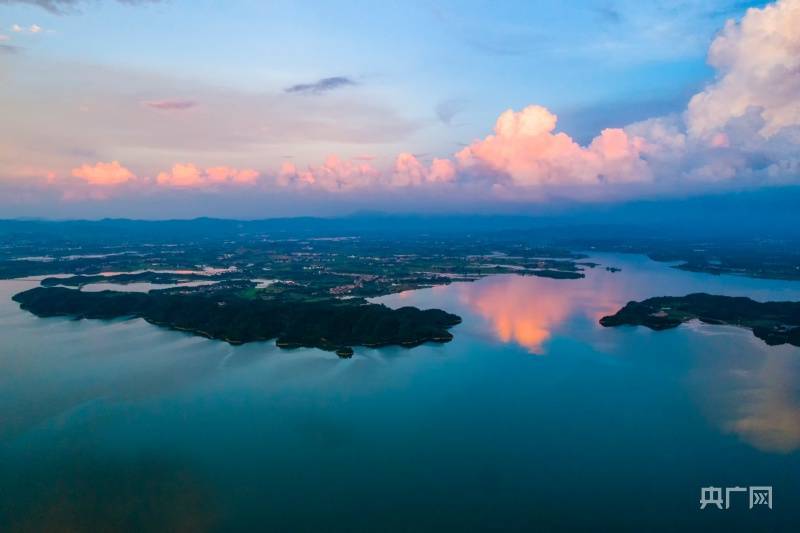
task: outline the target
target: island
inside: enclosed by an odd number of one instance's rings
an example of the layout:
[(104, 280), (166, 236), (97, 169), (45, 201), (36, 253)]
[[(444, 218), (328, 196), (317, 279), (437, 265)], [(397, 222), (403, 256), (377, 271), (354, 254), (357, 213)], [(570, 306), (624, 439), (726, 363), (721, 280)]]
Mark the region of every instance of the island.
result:
[(454, 338), (448, 329), (462, 321), (460, 317), (438, 309), (421, 310), (414, 307), (391, 308), (359, 298), (350, 299), (293, 297), (288, 293), (270, 293), (265, 296), (253, 297), (252, 290), (240, 284), (223, 284), (222, 290), (155, 290), (145, 293), (110, 291), (88, 292), (62, 287), (38, 287), (16, 294), (13, 298), (24, 309), (40, 317), (60, 316), (81, 319), (141, 318), (153, 324), (235, 344), (275, 339), (280, 348), (311, 347), (335, 352), (342, 358), (353, 356), (352, 346), (378, 347), (392, 345), (411, 347), (427, 342), (445, 343)]
[(673, 328), (692, 319), (696, 319), (709, 324), (730, 325), (750, 329), (756, 337), (771, 345), (789, 344), (800, 347), (800, 302), (758, 302), (748, 298), (695, 293), (680, 297), (654, 297), (639, 302), (631, 301), (613, 315), (603, 317), (599, 323), (607, 328), (623, 325), (640, 325), (655, 330), (663, 330)]
[(87, 285), (98, 283), (107, 283), (123, 285), (138, 283), (149, 283), (155, 285), (167, 285), (198, 281), (206, 281), (210, 282), (225, 279), (229, 277), (228, 273), (216, 274), (206, 274), (199, 272), (165, 272), (143, 271), (144, 272), (109, 274), (79, 275), (60, 277), (46, 277), (40, 282), (43, 287), (63, 286), (68, 287), (83, 287)]
[(555, 279), (581, 279), (585, 277), (584, 273), (577, 271), (557, 270), (549, 269), (543, 269), (539, 270), (533, 270), (528, 273), (522, 273), (539, 277)]

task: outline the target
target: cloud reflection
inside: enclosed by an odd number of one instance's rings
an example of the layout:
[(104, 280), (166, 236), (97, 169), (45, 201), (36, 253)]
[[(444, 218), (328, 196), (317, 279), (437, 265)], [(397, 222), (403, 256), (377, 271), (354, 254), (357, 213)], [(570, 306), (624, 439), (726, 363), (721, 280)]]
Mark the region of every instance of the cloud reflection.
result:
[(459, 284), (460, 301), (488, 321), (494, 336), (501, 342), (518, 344), (532, 353), (541, 354), (545, 352), (545, 344), (552, 336), (553, 332), (563, 327), (566, 322), (574, 318), (583, 318), (595, 324), (600, 317), (616, 310), (626, 301), (618, 287), (619, 279), (611, 274), (600, 275), (569, 281), (508, 275), (490, 277), (477, 284)]
[(712, 417), (721, 421), (722, 427), (756, 448), (765, 452), (788, 453), (800, 449), (800, 361), (797, 357), (796, 349), (789, 347), (758, 347), (762, 353), (745, 357), (716, 357), (712, 366), (702, 369), (702, 394), (706, 403), (711, 403)]
[[(655, 270), (638, 268), (629, 263), (620, 274), (611, 274), (600, 268), (588, 270), (586, 279), (567, 281), (509, 275), (492, 276), (476, 282), (453, 285), (461, 304), (486, 321), (490, 335), (499, 342), (516, 344), (533, 354), (549, 354), (548, 343), (555, 335), (585, 340), (604, 353), (621, 354), (626, 348), (615, 343), (631, 340), (609, 339), (610, 331), (597, 326), (599, 318), (616, 311), (629, 300), (652, 296), (655, 291), (678, 294), (702, 289), (698, 284), (712, 283), (703, 276), (686, 277), (682, 272), (664, 266)], [(711, 422), (722, 430), (736, 435), (749, 445), (766, 452), (789, 453), (800, 449), (800, 363), (796, 348), (787, 346), (773, 347), (765, 345), (748, 331), (735, 328), (704, 325), (694, 322), (681, 327), (691, 337), (688, 373), (698, 409), (705, 411)], [(766, 285), (748, 279), (725, 278), (729, 290), (751, 293), (760, 299), (779, 299), (779, 295), (771, 295)], [(661, 342), (665, 338), (658, 334), (643, 342)], [(763, 292), (753, 289), (760, 286)]]

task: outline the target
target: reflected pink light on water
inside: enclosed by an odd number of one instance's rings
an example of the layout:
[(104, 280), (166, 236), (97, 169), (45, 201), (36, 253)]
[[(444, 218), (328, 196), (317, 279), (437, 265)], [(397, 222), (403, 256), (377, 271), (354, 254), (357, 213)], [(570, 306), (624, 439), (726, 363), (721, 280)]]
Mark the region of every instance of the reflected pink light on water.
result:
[(572, 317), (583, 315), (595, 323), (603, 316), (616, 312), (627, 300), (617, 278), (611, 275), (599, 275), (580, 280), (557, 280), (516, 276), (498, 276), (487, 279), (479, 284), (459, 284), (459, 297), (462, 302), (488, 321), (491, 329), (496, 338), (505, 343), (515, 343), (525, 348), (531, 353), (540, 354), (544, 353), (544, 344), (551, 338), (552, 333)]

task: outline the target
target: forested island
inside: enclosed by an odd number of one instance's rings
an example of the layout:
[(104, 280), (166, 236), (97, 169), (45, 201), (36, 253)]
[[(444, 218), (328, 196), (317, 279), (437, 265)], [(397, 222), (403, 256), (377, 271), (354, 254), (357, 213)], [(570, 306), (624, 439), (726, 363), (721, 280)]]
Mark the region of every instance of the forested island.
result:
[(335, 352), (342, 358), (352, 355), (352, 345), (373, 347), (396, 345), (411, 347), (426, 342), (449, 342), (453, 337), (447, 329), (461, 322), (460, 317), (438, 309), (421, 310), (413, 307), (394, 309), (357, 298), (347, 299), (325, 298), (316, 299), (294, 298), (280, 294), (265, 298), (252, 298), (238, 291), (243, 287), (234, 286), (225, 290), (153, 291), (142, 293), (112, 291), (88, 292), (61, 287), (36, 287), (13, 296), (23, 309), (41, 317), (63, 316), (79, 319), (141, 318), (154, 324), (236, 344), (274, 339), (280, 348), (312, 347)]
[(96, 283), (110, 283), (122, 285), (137, 283), (148, 283), (156, 285), (166, 285), (197, 281), (205, 281), (210, 282), (223, 280), (227, 278), (226, 274), (215, 274), (211, 275), (197, 272), (162, 272), (145, 271), (141, 272), (110, 274), (78, 275), (62, 277), (48, 277), (41, 280), (41, 285), (45, 287), (61, 286), (74, 287), (80, 287)]
[(758, 302), (746, 297), (734, 297), (696, 293), (681, 297), (653, 297), (640, 302), (633, 301), (628, 303), (614, 315), (604, 317), (599, 321), (603, 326), (610, 327), (625, 325), (640, 325), (655, 330), (663, 330), (673, 328), (689, 320), (696, 319), (709, 324), (731, 325), (751, 329), (754, 335), (770, 345), (790, 344), (800, 347), (800, 302)]

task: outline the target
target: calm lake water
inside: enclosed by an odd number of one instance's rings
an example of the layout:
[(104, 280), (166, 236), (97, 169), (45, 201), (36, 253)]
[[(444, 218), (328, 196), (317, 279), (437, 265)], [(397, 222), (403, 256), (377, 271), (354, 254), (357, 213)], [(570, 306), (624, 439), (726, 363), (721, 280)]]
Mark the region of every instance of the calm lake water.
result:
[[(800, 507), (800, 347), (768, 347), (746, 330), (692, 323), (663, 333), (640, 328), (603, 329), (596, 321), (632, 299), (701, 291), (771, 300), (800, 300), (800, 283), (687, 273), (632, 255), (598, 255), (596, 261), (623, 271), (590, 270), (583, 280), (557, 280), (507, 275), (378, 298), (389, 306), (439, 307), (463, 316), (452, 343), (407, 349), (358, 349), (350, 361), (313, 349), (282, 351), (265, 342), (237, 347), (152, 326), (139, 319), (107, 322), (40, 319), (21, 311), (10, 298), (36, 281), (0, 281), (0, 530), (278, 531), (615, 530), (644, 531), (727, 527), (736, 530), (796, 530)], [(772, 485), (774, 509), (748, 509), (746, 494), (734, 492), (731, 510), (699, 509), (700, 487)]]

